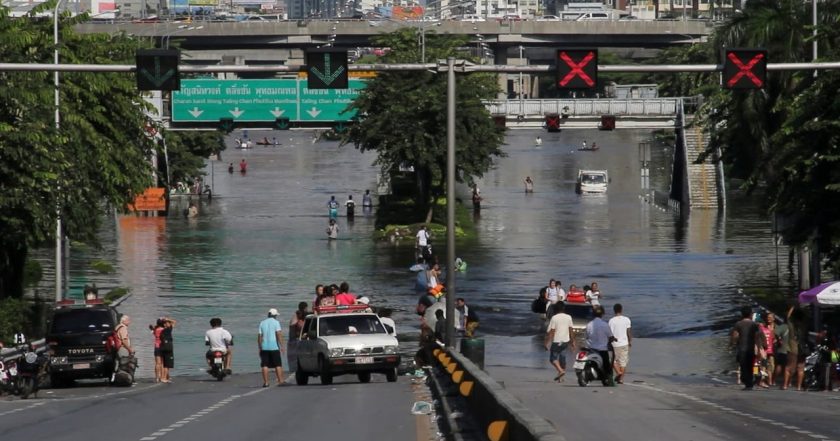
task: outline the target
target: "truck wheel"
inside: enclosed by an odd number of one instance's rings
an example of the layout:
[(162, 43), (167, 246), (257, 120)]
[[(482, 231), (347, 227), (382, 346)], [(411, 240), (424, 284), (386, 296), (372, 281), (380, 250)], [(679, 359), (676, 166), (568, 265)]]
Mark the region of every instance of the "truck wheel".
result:
[(322, 357), (319, 361), (320, 380), (322, 385), (331, 385), (333, 382), (333, 376), (329, 371), (325, 361)]
[(398, 377), (396, 368), (392, 368), (385, 372), (387, 382), (396, 382)]
[(299, 363), (298, 362), (297, 367), (295, 373), (296, 384), (299, 385), (304, 386), (308, 384), (309, 379), (309, 375), (304, 372), (301, 367)]
[(358, 378), (361, 383), (369, 383), (371, 379), (371, 373), (369, 372), (362, 372), (358, 373)]

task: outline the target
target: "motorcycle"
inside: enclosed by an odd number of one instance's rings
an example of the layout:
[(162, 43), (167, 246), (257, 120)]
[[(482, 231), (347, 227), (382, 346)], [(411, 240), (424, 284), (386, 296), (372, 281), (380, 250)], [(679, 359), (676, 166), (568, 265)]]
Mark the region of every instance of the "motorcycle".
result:
[(219, 381), (223, 380), (225, 376), (227, 376), (229, 371), (224, 368), (224, 362), (225, 354), (220, 351), (212, 351), (209, 358), (211, 365), (210, 370), (209, 368), (208, 373)]
[(0, 394), (7, 393), (17, 395), (17, 364), (15, 360), (9, 360), (5, 362), (0, 361)]
[(806, 357), (804, 371), (804, 382), (803, 387), (807, 390), (823, 390), (826, 385), (824, 383), (824, 375), (831, 375), (825, 372), (825, 365), (831, 362), (831, 353), (827, 345), (824, 342), (817, 345), (811, 353)]
[(17, 393), (24, 399), (36, 396), (40, 385), (48, 375), (47, 369), (48, 359), (47, 354), (37, 354), (30, 345), (28, 346), (23, 356), (18, 360), (17, 367)]
[(604, 361), (599, 352), (589, 348), (582, 348), (577, 355), (573, 366), (576, 374), (579, 386), (584, 387), (588, 385), (591, 381), (600, 380), (604, 386), (610, 386), (613, 380), (605, 377), (604, 370)]

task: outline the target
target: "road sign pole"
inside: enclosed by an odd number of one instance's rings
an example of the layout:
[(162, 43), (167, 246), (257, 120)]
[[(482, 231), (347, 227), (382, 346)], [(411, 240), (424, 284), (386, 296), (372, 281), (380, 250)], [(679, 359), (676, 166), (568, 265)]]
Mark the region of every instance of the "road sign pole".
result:
[(452, 349), (455, 345), (454, 300), (456, 294), (455, 265), (455, 149), (455, 104), (456, 82), (454, 65), (455, 57), (448, 57), (447, 62), (447, 183), (447, 258), (446, 264), (447, 278), (446, 309), (446, 345)]

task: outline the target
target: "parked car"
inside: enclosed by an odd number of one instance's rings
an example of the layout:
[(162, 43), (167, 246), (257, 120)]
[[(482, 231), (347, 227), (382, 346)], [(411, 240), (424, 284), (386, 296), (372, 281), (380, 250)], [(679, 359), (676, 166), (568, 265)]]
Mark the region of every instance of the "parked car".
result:
[(536, 21), (560, 21), (560, 17), (559, 17), (555, 15), (544, 15), (537, 18)]
[(461, 21), (465, 21), (473, 23), (478, 22), (486, 22), (485, 18), (479, 15), (473, 14), (464, 14), (466, 15), (457, 16), (454, 20)]
[(49, 349), (50, 359), (49, 374), (53, 387), (66, 385), (77, 379), (100, 378), (109, 378), (114, 371), (114, 356), (106, 350), (106, 340), (116, 327), (119, 315), (115, 309), (101, 303), (63, 304), (57, 306), (50, 321), (46, 341)]
[(499, 19), (499, 21), (521, 21), (522, 19), (520, 15), (516, 14), (506, 14)]

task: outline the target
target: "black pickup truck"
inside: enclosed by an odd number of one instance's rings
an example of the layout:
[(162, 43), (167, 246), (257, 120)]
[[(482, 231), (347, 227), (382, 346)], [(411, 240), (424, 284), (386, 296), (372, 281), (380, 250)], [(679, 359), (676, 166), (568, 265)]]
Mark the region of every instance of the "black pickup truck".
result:
[(114, 370), (114, 357), (106, 351), (106, 340), (119, 322), (119, 315), (114, 308), (101, 304), (85, 304), (81, 305), (59, 305), (55, 309), (46, 338), (50, 356), (50, 377), (53, 388), (71, 384), (75, 379), (104, 378), (109, 379)]

